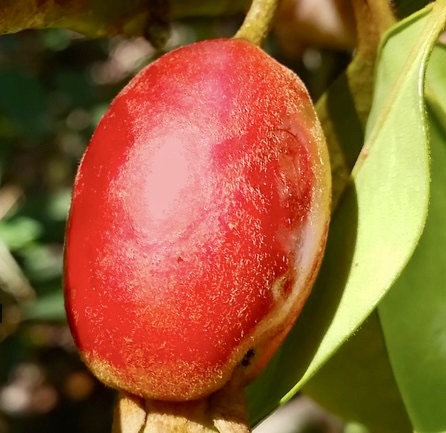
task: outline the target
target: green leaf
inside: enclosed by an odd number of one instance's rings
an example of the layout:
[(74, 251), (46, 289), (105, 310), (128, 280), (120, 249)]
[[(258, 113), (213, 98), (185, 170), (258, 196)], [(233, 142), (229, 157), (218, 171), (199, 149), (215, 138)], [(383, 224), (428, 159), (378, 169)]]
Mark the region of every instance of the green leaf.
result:
[[(257, 420), (278, 404), (286, 401), (296, 393), (336, 351), (375, 308), (405, 266), (417, 244), (425, 223), (429, 189), (429, 169), (422, 86), (425, 64), (430, 50), (440, 30), (439, 19), (442, 11), (440, 2), (404, 21), (389, 33), (381, 47), (372, 112), (367, 126), (365, 147), (353, 171), (353, 181), (347, 190), (332, 221), (325, 257), (315, 288), (297, 323), (279, 352), (260, 379), (251, 388), (249, 394), (253, 418)], [(401, 56), (395, 56), (395, 49), (402, 51)]]
[(359, 423), (368, 427), (370, 432), (385, 433), (410, 432), (412, 428), (391, 368), (380, 326), (378, 315), (375, 311), (349, 340), (343, 344), (340, 348), (304, 387), (303, 392), (311, 397), (324, 407), (349, 422)]
[(415, 428), (419, 432), (446, 432), (446, 294), (444, 278), (444, 271), (446, 267), (446, 226), (445, 222), (446, 208), (446, 89), (444, 85), (444, 72), (446, 68), (446, 49), (438, 47), (434, 51), (430, 61), (427, 75), (428, 95), (428, 114), (430, 123), (431, 167), (432, 176), (430, 205), (426, 226), (419, 244), (410, 262), (392, 289), (379, 307), (379, 313), (394, 373)]

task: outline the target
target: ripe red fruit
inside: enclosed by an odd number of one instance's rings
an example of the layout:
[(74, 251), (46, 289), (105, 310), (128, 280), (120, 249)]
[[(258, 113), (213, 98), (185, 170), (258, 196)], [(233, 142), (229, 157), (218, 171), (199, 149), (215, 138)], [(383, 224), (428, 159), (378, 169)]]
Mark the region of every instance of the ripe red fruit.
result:
[(322, 256), (330, 212), (330, 173), (324, 138), (308, 94), (298, 77), (251, 43), (230, 39), (205, 41), (170, 52), (141, 71), (115, 99), (97, 129), (84, 156), (76, 178), (66, 240), (65, 269), (66, 308), (72, 332), (85, 362), (99, 379), (112, 386), (149, 399), (184, 400), (203, 397), (222, 387), (237, 370), (248, 379), (263, 367), (294, 322), (310, 290)]

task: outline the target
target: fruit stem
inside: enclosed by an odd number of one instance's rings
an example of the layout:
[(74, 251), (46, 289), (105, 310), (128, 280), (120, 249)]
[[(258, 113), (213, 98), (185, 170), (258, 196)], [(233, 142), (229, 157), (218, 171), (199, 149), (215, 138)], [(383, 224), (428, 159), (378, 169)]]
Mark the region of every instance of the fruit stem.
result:
[(114, 411), (114, 415), (112, 429), (112, 433), (139, 433), (146, 421), (146, 412), (144, 400), (134, 396), (123, 393), (120, 393)]
[(279, 0), (253, 0), (250, 7), (240, 28), (234, 36), (234, 38), (243, 39), (256, 45), (260, 46), (268, 34), (273, 19), (279, 4)]
[(245, 400), (242, 388), (234, 386), (232, 382), (206, 399), (182, 402), (168, 402), (153, 400), (144, 400), (138, 397), (121, 393), (115, 409), (112, 433), (240, 433), (250, 433), (247, 421)]
[(207, 413), (208, 409), (206, 400), (183, 402), (167, 402), (151, 400), (146, 400), (146, 406), (147, 416), (144, 428), (140, 431), (143, 433), (216, 433), (211, 420)]
[(209, 398), (210, 409), (210, 413), (212, 420), (214, 426), (219, 433), (250, 433), (251, 431), (248, 426), (246, 402), (244, 393), (244, 389), (237, 377), (231, 380), (221, 389)]
[[(390, 2), (386, 0), (352, 0), (357, 32), (357, 44), (354, 58), (345, 72), (319, 100), (316, 105), (316, 110), (325, 134), (329, 151), (333, 182), (332, 201), (332, 210), (335, 210), (340, 198), (351, 181), (351, 172), (357, 160), (364, 138), (364, 132), (372, 101), (376, 61), (380, 42), (383, 35), (396, 21)], [(356, 119), (355, 125), (345, 123), (345, 119)], [(346, 94), (352, 101), (345, 103)]]

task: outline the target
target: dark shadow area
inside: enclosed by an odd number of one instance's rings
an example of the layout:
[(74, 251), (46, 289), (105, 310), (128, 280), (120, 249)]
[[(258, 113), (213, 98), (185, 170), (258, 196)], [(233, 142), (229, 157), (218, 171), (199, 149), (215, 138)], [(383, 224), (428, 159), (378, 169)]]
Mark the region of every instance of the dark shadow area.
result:
[(334, 83), (327, 94), (327, 109), (330, 122), (334, 127), (334, 131), (337, 141), (341, 145), (344, 157), (349, 168), (353, 168), (358, 156), (364, 142), (365, 127), (360, 118), (365, 118), (368, 112), (361, 115), (357, 110), (352, 94), (355, 90), (351, 88), (346, 74), (342, 74)]

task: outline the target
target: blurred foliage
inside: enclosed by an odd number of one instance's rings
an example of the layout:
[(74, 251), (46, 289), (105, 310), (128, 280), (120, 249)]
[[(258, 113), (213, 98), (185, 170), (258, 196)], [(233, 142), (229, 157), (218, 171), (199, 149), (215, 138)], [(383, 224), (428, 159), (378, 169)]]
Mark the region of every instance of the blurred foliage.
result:
[[(70, 431), (109, 432), (113, 395), (96, 382), (84, 369), (74, 349), (65, 322), (62, 292), (62, 261), (65, 220), (70, 201), (71, 187), (78, 162), (97, 121), (110, 99), (133, 71), (108, 79), (106, 70), (112, 49), (119, 46), (120, 41), (89, 41), (67, 31), (50, 30), (43, 32), (25, 32), (0, 37), (0, 207), (0, 241), (6, 248), (0, 249), (0, 300), (4, 305), (4, 322), (0, 332), (0, 432)], [(28, 302), (21, 302), (18, 285), (12, 286), (14, 270), (20, 270), (19, 279), (31, 288), (24, 297)], [(16, 262), (17, 267), (5, 266), (5, 255)], [(105, 414), (97, 418), (98, 410)]]

